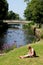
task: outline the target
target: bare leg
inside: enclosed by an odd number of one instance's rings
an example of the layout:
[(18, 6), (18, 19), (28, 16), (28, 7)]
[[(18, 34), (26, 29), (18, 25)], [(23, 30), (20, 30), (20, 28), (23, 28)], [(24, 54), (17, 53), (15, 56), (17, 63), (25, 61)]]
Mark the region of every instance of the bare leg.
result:
[(23, 55), (25, 56), (20, 56), (21, 59), (30, 57), (30, 55)]

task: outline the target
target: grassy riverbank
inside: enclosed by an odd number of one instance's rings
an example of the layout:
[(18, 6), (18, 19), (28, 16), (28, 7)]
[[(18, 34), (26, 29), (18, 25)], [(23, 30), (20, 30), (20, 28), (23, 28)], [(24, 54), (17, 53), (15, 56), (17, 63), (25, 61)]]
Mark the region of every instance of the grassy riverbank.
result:
[(28, 48), (27, 50), (28, 45), (18, 48), (17, 48), (13, 50), (12, 50), (4, 55), (2, 56), (0, 56), (0, 65), (43, 65), (43, 40), (40, 41), (32, 44), (31, 45), (36, 51), (36, 52), (39, 57), (34, 58), (30, 58), (20, 59), (19, 56), (22, 55), (27, 54), (28, 50)]

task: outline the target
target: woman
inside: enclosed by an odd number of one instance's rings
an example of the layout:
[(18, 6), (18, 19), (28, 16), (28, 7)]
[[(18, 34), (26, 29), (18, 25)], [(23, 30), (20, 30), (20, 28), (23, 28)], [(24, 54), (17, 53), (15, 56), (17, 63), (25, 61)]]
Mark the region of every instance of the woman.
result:
[(28, 48), (29, 51), (27, 55), (21, 56), (19, 57), (21, 58), (24, 59), (22, 58), (34, 57), (36, 56), (36, 53), (34, 49), (30, 46)]

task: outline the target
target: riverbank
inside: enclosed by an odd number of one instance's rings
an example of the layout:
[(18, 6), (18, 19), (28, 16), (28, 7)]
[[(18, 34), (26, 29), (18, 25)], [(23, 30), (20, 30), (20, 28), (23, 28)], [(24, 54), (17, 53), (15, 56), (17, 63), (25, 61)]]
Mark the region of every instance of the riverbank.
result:
[(28, 33), (27, 34), (35, 36), (37, 38), (33, 38), (33, 41), (40, 41), (38, 40), (43, 39), (43, 24), (40, 25), (42, 27), (39, 28), (39, 24), (37, 24), (33, 22), (32, 22), (28, 24), (25, 24), (23, 27), (24, 29), (28, 29)]
[(20, 59), (19, 57), (20, 55), (24, 55), (27, 54), (28, 50), (28, 48), (27, 50), (28, 45), (20, 47), (21, 48), (17, 48), (13, 50), (12, 50), (4, 55), (5, 56), (0, 56), (0, 65), (43, 65), (43, 40), (39, 40), (41, 41), (30, 44), (35, 50), (37, 54), (39, 57), (33, 58)]

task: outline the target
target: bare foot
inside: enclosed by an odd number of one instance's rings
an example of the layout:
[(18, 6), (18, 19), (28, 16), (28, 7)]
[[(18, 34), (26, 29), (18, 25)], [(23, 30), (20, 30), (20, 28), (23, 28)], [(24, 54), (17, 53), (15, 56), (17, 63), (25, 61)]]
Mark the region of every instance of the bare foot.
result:
[(22, 59), (25, 57), (21, 56), (19, 57)]

